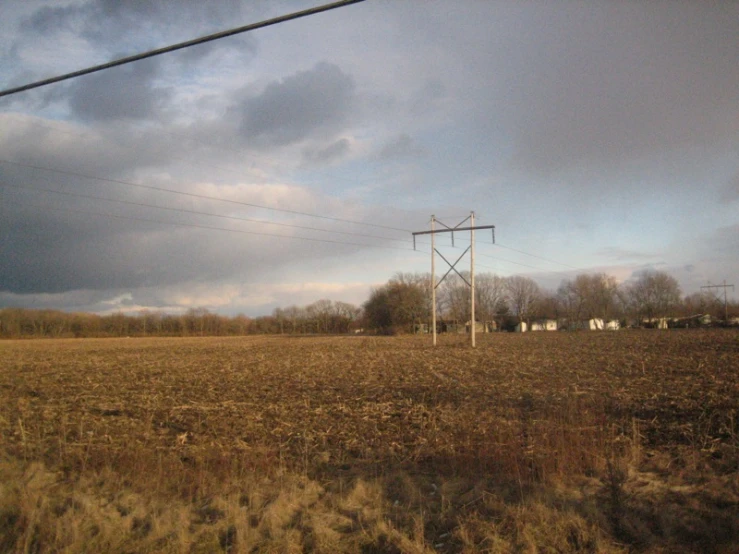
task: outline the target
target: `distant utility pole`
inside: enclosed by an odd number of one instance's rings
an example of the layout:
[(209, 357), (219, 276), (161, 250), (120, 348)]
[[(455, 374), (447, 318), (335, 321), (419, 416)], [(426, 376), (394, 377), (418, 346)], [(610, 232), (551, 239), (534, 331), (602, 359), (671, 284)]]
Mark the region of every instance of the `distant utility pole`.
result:
[[(414, 243), (414, 250), (416, 245), (416, 236), (430, 234), (431, 238), (431, 283), (432, 305), (432, 327), (433, 345), (436, 346), (437, 342), (436, 315), (436, 289), (453, 270), (470, 288), (470, 299), (471, 317), (470, 324), (471, 346), (475, 348), (475, 296), (474, 263), (475, 229), (491, 229), (494, 243), (494, 225), (480, 226), (475, 226), (474, 221), (475, 214), (473, 210), (469, 216), (452, 228), (435, 218), (435, 214), (431, 216), (431, 231), (412, 232)], [(452, 245), (454, 245), (454, 231), (470, 231), (470, 245), (459, 257), (454, 263), (450, 263), (435, 247), (435, 234), (440, 233), (451, 233)], [(456, 265), (469, 250), (470, 254), (470, 281), (466, 280), (456, 269)], [(439, 255), (450, 267), (437, 284), (435, 276), (435, 253)], [(436, 229), (436, 223), (442, 225), (445, 229)], [(469, 220), (470, 225), (466, 227), (460, 226)]]
[(727, 292), (727, 288), (731, 287), (732, 290), (734, 290), (734, 284), (727, 285), (725, 279), (722, 285), (712, 285), (702, 286), (701, 289), (705, 289), (724, 288), (724, 296), (725, 318), (724, 322), (728, 322), (728, 311)]

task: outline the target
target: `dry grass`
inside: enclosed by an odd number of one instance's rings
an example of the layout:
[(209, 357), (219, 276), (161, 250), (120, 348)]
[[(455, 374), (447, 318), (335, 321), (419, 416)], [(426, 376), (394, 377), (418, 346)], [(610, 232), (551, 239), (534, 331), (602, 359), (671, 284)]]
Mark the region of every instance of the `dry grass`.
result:
[(0, 387), (0, 552), (628, 552), (732, 552), (739, 539), (739, 439), (739, 334), (728, 331), (498, 335), (481, 337), (474, 352), (458, 337), (444, 337), (439, 348), (431, 349), (426, 338), (339, 338), (117, 339), (1, 342)]

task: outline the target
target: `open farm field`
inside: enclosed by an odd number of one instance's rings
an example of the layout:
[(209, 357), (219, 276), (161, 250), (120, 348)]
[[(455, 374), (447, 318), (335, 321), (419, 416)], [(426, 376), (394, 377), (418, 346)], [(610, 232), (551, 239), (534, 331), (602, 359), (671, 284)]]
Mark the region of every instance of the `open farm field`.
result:
[(435, 350), (427, 337), (318, 337), (172, 338), (2, 341), (0, 350), (0, 552), (739, 552), (739, 333), (730, 330), (642, 331), (482, 335), (473, 351), (462, 336), (442, 336)]

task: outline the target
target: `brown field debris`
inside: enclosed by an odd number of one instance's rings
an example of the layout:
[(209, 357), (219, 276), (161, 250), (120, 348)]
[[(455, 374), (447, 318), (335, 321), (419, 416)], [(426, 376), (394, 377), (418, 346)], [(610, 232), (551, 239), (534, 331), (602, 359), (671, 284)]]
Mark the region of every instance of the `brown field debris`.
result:
[(462, 337), (444, 337), (434, 350), (426, 337), (108, 339), (0, 342), (0, 552), (628, 552), (732, 552), (739, 539), (739, 334), (729, 330), (508, 335), (484, 335), (472, 351)]

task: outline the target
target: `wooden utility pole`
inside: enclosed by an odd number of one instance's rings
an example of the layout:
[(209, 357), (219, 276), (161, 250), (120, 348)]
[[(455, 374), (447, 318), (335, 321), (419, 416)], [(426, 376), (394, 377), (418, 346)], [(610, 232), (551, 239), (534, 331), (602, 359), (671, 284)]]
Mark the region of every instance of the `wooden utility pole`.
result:
[(433, 346), (436, 346), (437, 342), (436, 313), (436, 296), (435, 273), (435, 257), (433, 253), (435, 250), (435, 215), (431, 215), (431, 247), (432, 251), (431, 268), (431, 283), (432, 305), (432, 328)]
[[(416, 245), (416, 236), (430, 234), (431, 238), (431, 284), (432, 306), (432, 327), (433, 345), (436, 346), (437, 342), (436, 317), (436, 289), (453, 270), (470, 288), (470, 303), (471, 317), (470, 324), (471, 346), (476, 347), (475, 338), (476, 331), (475, 312), (474, 261), (475, 229), (491, 229), (494, 243), (494, 225), (480, 226), (474, 226), (474, 212), (454, 227), (450, 227), (436, 219), (435, 215), (431, 215), (431, 231), (412, 232), (414, 243), (414, 250)], [(451, 233), (452, 245), (454, 244), (454, 231), (470, 231), (470, 245), (454, 263), (450, 263), (436, 248), (434, 238), (437, 233)], [(456, 269), (456, 265), (469, 250), (470, 254), (470, 279), (469, 283)], [(449, 269), (437, 284), (435, 276), (435, 257), (436, 253), (449, 265)], [(435, 225), (438, 221), (445, 229), (436, 229)], [(460, 226), (470, 220), (470, 226), (466, 227)]]
[(470, 238), (471, 242), (470, 247), (470, 285), (471, 319), (470, 323), (471, 345), (474, 349), (476, 345), (476, 329), (475, 306), (475, 285), (474, 262), (475, 246), (474, 233), (475, 229), (474, 222), (474, 210), (470, 214)]
[(727, 290), (730, 286), (734, 290), (734, 284), (727, 285), (724, 279), (722, 285), (712, 285), (702, 286), (701, 289), (705, 289), (724, 288), (724, 299), (725, 317), (724, 321), (728, 324), (728, 307), (727, 294)]

